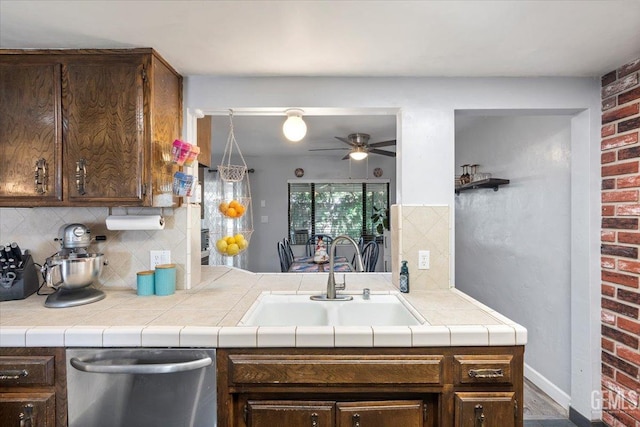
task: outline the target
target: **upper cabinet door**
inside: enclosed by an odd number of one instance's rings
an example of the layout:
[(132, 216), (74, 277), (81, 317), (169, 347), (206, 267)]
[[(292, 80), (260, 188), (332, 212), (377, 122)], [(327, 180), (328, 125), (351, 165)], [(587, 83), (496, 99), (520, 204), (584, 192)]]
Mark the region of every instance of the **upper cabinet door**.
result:
[(144, 61), (137, 55), (82, 59), (65, 64), (62, 69), (62, 97), (65, 185), (70, 203), (76, 205), (85, 202), (92, 205), (112, 205), (116, 203), (124, 205), (141, 205), (144, 199), (143, 188), (145, 112), (143, 79), (145, 75)]
[(51, 63), (33, 63), (29, 64), (1, 63), (0, 68), (0, 206), (53, 206), (62, 202), (61, 171), (62, 137), (60, 107), (60, 65)]

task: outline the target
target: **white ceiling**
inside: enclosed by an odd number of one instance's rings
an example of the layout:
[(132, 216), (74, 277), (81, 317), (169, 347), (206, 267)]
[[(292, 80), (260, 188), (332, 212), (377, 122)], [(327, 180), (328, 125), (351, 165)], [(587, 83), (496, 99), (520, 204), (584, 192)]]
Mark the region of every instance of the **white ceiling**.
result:
[[(505, 0), (501, 1), (295, 1), (111, 0), (70, 0), (62, 1), (0, 0), (0, 48), (108, 48), (153, 47), (183, 75), (274, 76), (599, 76), (640, 56), (640, 0), (546, 1)], [(353, 132), (371, 132), (373, 142), (388, 139), (391, 132), (395, 133), (395, 118), (390, 118), (386, 129), (375, 128), (365, 116), (359, 124), (350, 116), (347, 122), (326, 116), (310, 123), (308, 140), (321, 147), (341, 146), (333, 137)], [(236, 129), (247, 127), (247, 139), (261, 131), (263, 140), (282, 141), (279, 126), (266, 125), (264, 120), (283, 120), (271, 117), (250, 121)], [(304, 149), (280, 144), (281, 151), (293, 154)], [(313, 127), (326, 129), (322, 134)]]

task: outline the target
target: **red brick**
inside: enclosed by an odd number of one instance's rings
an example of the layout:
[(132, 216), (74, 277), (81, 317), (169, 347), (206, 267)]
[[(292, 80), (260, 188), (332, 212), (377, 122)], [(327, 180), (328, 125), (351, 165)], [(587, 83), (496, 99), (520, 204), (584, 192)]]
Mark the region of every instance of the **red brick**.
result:
[(638, 133), (630, 133), (632, 134), (627, 134), (601, 140), (601, 150), (606, 150), (623, 146), (638, 143)]
[(612, 297), (616, 296), (615, 295), (615, 287), (611, 285), (606, 284), (602, 284), (601, 287), (601, 291), (602, 295)]
[(617, 356), (611, 355), (605, 352), (602, 352), (602, 362), (614, 367), (620, 371), (624, 372), (633, 377), (637, 377), (638, 373), (638, 367)]
[(620, 287), (617, 291), (617, 298), (622, 301), (631, 303), (636, 305), (640, 305), (640, 293), (621, 288)]
[(637, 87), (631, 90), (621, 94), (618, 97), (618, 101), (620, 105), (621, 105), (634, 100), (640, 98), (640, 86)]
[(610, 136), (616, 133), (616, 128), (615, 124), (609, 124), (601, 127), (601, 137), (603, 138), (609, 136)]
[(633, 162), (629, 162), (616, 164), (615, 165), (605, 166), (602, 167), (602, 177), (610, 176), (630, 174), (639, 172), (638, 163), (637, 161)]
[(616, 161), (616, 153), (612, 151), (610, 151), (601, 154), (601, 164), (605, 164), (610, 163)]
[(606, 350), (613, 353), (615, 348), (615, 346), (614, 342), (606, 338), (602, 337), (601, 340), (601, 347)]
[(613, 96), (601, 101), (601, 109), (602, 111), (606, 111), (611, 109), (617, 106), (617, 97)]
[(620, 260), (618, 264), (618, 266), (619, 270), (633, 273), (640, 274), (640, 262), (634, 261)]
[(616, 184), (618, 188), (623, 188), (640, 187), (640, 175), (634, 175), (636, 176), (632, 176), (617, 178), (616, 180)]
[(621, 133), (640, 128), (640, 117), (635, 118), (619, 122), (617, 128), (617, 132)]
[(602, 216), (611, 216), (615, 215), (615, 205), (603, 205), (602, 208)]
[(616, 423), (613, 427), (637, 427), (636, 420), (635, 420), (624, 412), (618, 409), (614, 408), (611, 413), (614, 418), (620, 422), (620, 424)]
[(601, 77), (601, 86), (604, 87), (616, 81), (617, 79), (617, 70), (614, 70), (610, 72)]
[(613, 325), (615, 326), (616, 322), (616, 318), (615, 314), (608, 312), (603, 310), (602, 312), (601, 310), (601, 321), (606, 324)]
[(624, 118), (630, 117), (635, 115), (640, 112), (639, 103), (634, 103), (636, 104), (632, 104), (612, 110), (602, 114), (602, 124), (604, 124), (620, 120)]
[(640, 334), (640, 323), (634, 321), (626, 318), (624, 317), (618, 317), (617, 320), (617, 325), (619, 328), (629, 332), (631, 332), (635, 334)]
[(629, 377), (623, 373), (621, 372), (617, 372), (616, 375), (615, 380), (621, 385), (631, 390), (637, 391), (640, 390), (640, 382), (636, 381), (636, 380)]
[(615, 267), (615, 259), (610, 257), (603, 257), (605, 256), (601, 257), (601, 268), (608, 269), (614, 269)]
[(624, 274), (617, 272), (605, 271), (601, 271), (601, 280), (605, 282), (613, 283), (629, 287), (635, 288), (639, 288), (639, 277), (635, 276)]
[(610, 191), (602, 192), (601, 196), (601, 200), (603, 203), (612, 202), (633, 202), (638, 201), (638, 194), (639, 196), (638, 190), (626, 190), (622, 191)]
[(630, 204), (628, 205), (618, 205), (616, 209), (616, 214), (620, 216), (636, 216), (640, 215), (640, 205), (638, 204)]
[(601, 91), (601, 98), (604, 99), (610, 96), (621, 92), (633, 87), (638, 84), (638, 78), (637, 74), (631, 74), (619, 79), (614, 82), (603, 87)]
[(618, 242), (622, 243), (639, 244), (640, 246), (640, 233), (626, 232), (619, 232), (618, 235)]
[(621, 78), (635, 71), (636, 71), (640, 70), (640, 58), (632, 61), (626, 64), (619, 68), (618, 68), (617, 72), (618, 78)]
[(603, 218), (601, 228), (617, 229), (638, 230), (638, 218)]
[[(601, 300), (601, 307), (632, 318), (634, 319), (638, 319), (638, 308), (603, 297)], [(602, 330), (603, 335), (608, 336), (613, 339), (626, 344), (631, 347), (637, 347), (638, 343), (638, 338), (633, 336), (622, 336), (627, 335), (617, 330), (605, 331), (603, 328), (612, 329), (602, 325), (603, 331)], [(635, 345), (631, 344), (631, 339), (635, 341)]]
[(627, 347), (620, 345), (616, 345), (616, 355), (626, 361), (632, 363), (636, 365), (640, 365), (640, 353), (636, 350), (631, 350)]
[(638, 248), (630, 246), (620, 245), (601, 244), (601, 254), (606, 255), (638, 259)]
[(601, 365), (601, 372), (603, 376), (609, 377), (613, 377), (615, 376), (615, 372), (614, 368), (603, 363)]
[(601, 240), (604, 242), (615, 242), (616, 235), (616, 231), (602, 230), (601, 233)]
[[(640, 147), (636, 146), (628, 148), (622, 149), (618, 151), (618, 160), (623, 160), (640, 157)], [(634, 134), (629, 134), (631, 135), (635, 135), (637, 140), (637, 136), (638, 134), (637, 132)]]

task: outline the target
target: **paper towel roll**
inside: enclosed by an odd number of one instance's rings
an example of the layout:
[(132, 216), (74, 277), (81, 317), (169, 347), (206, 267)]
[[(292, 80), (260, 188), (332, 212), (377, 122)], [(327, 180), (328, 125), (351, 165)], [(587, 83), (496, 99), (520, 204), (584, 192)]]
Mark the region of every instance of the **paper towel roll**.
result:
[(131, 215), (117, 216), (113, 215), (106, 218), (106, 225), (108, 230), (159, 230), (164, 229), (165, 224), (164, 219), (161, 215)]

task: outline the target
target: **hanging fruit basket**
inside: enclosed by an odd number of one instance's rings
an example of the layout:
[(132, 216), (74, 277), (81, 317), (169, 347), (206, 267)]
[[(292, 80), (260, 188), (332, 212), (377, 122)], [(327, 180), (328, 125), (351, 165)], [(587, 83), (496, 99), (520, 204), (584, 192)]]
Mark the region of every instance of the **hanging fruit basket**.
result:
[(217, 252), (222, 255), (232, 257), (243, 253), (249, 246), (251, 237), (253, 230), (236, 230), (235, 232), (231, 231), (221, 236), (218, 234), (215, 236), (211, 236), (216, 239), (214, 243)]
[[(230, 182), (238, 182), (242, 181), (248, 169), (245, 161), (234, 135), (233, 118), (233, 112), (230, 112), (230, 130), (221, 163), (218, 166), (220, 177), (223, 181)], [(236, 164), (232, 164), (232, 159), (234, 156), (234, 150), (238, 152), (234, 161), (239, 157), (240, 162)]]
[(242, 218), (245, 214), (251, 210), (251, 197), (237, 197), (231, 198), (221, 199), (217, 200), (218, 212), (227, 218), (236, 219)]

